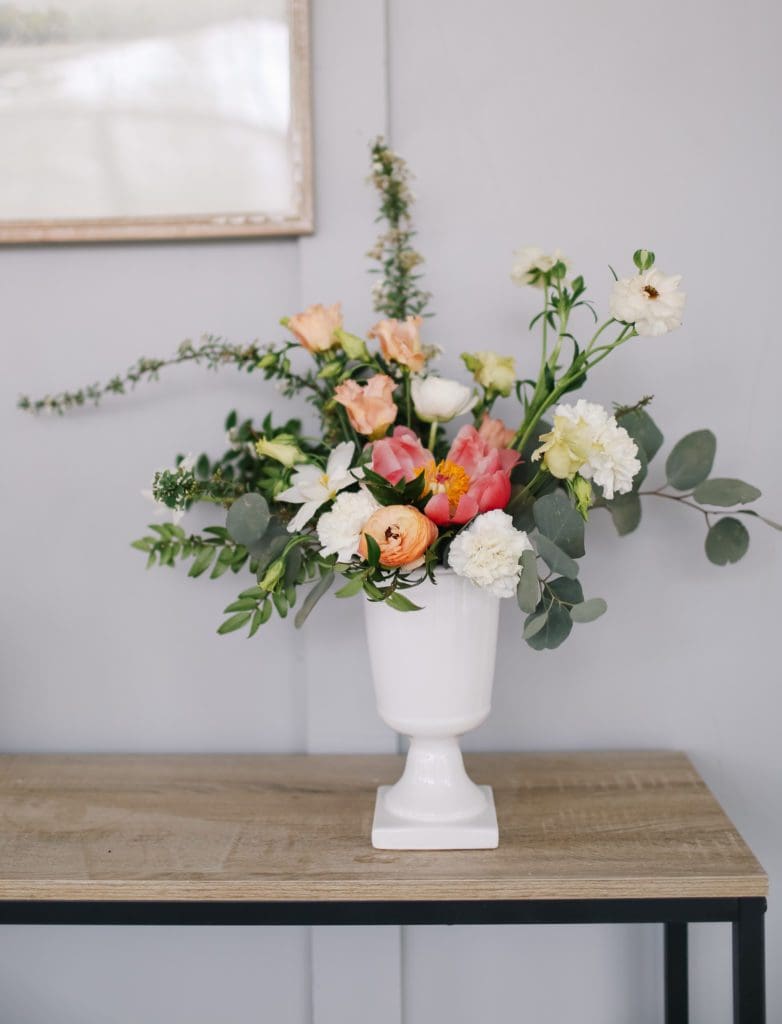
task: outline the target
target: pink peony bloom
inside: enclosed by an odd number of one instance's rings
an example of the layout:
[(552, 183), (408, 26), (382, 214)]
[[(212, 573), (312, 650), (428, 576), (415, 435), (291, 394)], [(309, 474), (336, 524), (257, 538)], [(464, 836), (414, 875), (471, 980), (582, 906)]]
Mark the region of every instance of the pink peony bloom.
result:
[(351, 425), (359, 433), (373, 439), (381, 437), (396, 418), (398, 411), (392, 397), (396, 384), (391, 378), (383, 374), (375, 374), (363, 386), (354, 380), (347, 380), (334, 389), (335, 400), (346, 408)]
[(371, 469), (394, 485), (402, 480), (409, 482), (417, 475), (424, 466), (433, 461), (433, 456), (422, 444), (418, 436), (412, 429), (398, 425), (394, 430), (392, 436), (383, 438), (373, 444)]
[(492, 448), (501, 449), (506, 449), (510, 443), (514, 436), (514, 431), (506, 426), (502, 419), (493, 419), (485, 412), (482, 421), (478, 431), (479, 436)]
[(506, 506), (511, 496), (510, 472), (520, 459), (519, 453), (513, 450), (492, 448), (473, 426), (465, 425), (460, 429), (445, 460), (435, 466), (433, 460), (425, 469), (429, 489), (432, 494), (424, 509), (427, 516), (439, 525), (465, 524), (479, 514)]

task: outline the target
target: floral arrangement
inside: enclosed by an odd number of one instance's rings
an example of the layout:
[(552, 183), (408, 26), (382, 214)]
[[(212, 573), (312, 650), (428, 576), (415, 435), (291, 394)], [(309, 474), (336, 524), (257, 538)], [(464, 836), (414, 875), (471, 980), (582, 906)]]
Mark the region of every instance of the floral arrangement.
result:
[[(525, 619), (522, 635), (534, 649), (555, 648), (568, 637), (574, 623), (590, 622), (606, 610), (605, 600), (585, 596), (578, 578), (587, 522), (593, 509), (607, 509), (620, 535), (634, 530), (641, 520), (642, 496), (672, 499), (704, 516), (706, 556), (717, 566), (735, 562), (746, 553), (750, 536), (738, 515), (758, 517), (776, 529), (782, 527), (742, 506), (759, 498), (760, 490), (739, 480), (711, 476), (717, 441), (708, 429), (688, 434), (674, 446), (665, 463), (666, 484), (654, 490), (640, 489), (664, 439), (648, 410), (651, 397), (609, 410), (581, 398), (568, 400), (602, 361), (632, 339), (664, 335), (680, 325), (685, 304), (680, 276), (661, 273), (650, 250), (636, 250), (632, 275), (615, 278), (608, 300), (609, 316), (601, 322), (586, 294), (586, 284), (561, 253), (526, 247), (515, 254), (510, 277), (517, 286), (538, 289), (542, 307), (529, 326), (541, 332), (536, 376), (531, 376), (529, 354), (520, 356), (524, 375), (519, 377), (515, 357), (487, 350), (461, 354), (469, 382), (444, 378), (435, 371), (438, 348), (426, 342), (429, 295), (420, 288), (421, 255), (414, 249), (408, 170), (380, 139), (372, 147), (372, 181), (380, 197), (380, 218), (387, 227), (370, 254), (378, 280), (373, 291), (378, 320), (363, 336), (346, 331), (340, 305), (316, 305), (280, 320), (290, 338), (267, 346), (235, 346), (209, 336), (198, 347), (186, 342), (171, 360), (144, 359), (110, 382), (35, 400), (20, 398), (22, 409), (59, 412), (122, 392), (173, 364), (196, 362), (211, 368), (230, 365), (276, 382), (283, 395), (311, 403), (320, 426), (314, 438), (296, 417), (276, 426), (269, 415), (259, 424), (231, 412), (225, 423), (229, 447), (219, 458), (178, 456), (174, 468), (155, 473), (151, 496), (174, 520), (156, 524), (132, 545), (147, 556), (148, 566), (188, 562), (190, 577), (249, 571), (253, 580), (226, 609), (221, 635), (246, 628), (251, 636), (276, 612), (283, 617), (294, 607), (297, 627), (336, 580), (338, 598), (360, 594), (405, 613), (416, 611), (415, 587), (447, 568), (501, 598), (516, 597)], [(197, 501), (225, 507), (226, 521), (194, 534), (180, 526), (181, 517)], [(494, 414), (500, 398), (517, 402), (513, 418)], [(575, 322), (590, 327), (580, 341)]]

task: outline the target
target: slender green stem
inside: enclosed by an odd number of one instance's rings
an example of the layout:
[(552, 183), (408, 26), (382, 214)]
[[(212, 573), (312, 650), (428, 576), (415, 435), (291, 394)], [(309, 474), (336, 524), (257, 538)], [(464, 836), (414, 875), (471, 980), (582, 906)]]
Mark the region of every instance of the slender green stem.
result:
[(433, 421), (430, 426), (428, 442), (428, 448), (434, 456), (434, 449), (436, 444), (438, 427), (439, 425), (437, 421)]

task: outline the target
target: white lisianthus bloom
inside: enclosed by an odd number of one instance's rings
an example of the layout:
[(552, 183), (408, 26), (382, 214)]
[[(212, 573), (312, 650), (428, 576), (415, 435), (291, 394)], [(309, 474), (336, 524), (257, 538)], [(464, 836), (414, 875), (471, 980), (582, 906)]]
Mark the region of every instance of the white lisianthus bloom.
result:
[(356, 492), (343, 492), (337, 496), (331, 508), (319, 517), (317, 525), (317, 532), (321, 545), (320, 554), (324, 556), (336, 554), (339, 562), (349, 562), (353, 556), (357, 554), (362, 530), (368, 519), (380, 506), (364, 487)]
[(569, 269), (569, 262), (558, 249), (549, 254), (537, 247), (524, 247), (514, 253), (510, 279), (518, 286), (530, 285), (541, 289), (544, 285), (543, 275), (551, 270), (557, 262), (563, 263)]
[(622, 494), (631, 490), (633, 477), (639, 472), (641, 465), (637, 457), (638, 448), (627, 432), (603, 406), (580, 399), (573, 405), (561, 404), (556, 407), (553, 428), (539, 439), (544, 443), (532, 454), (532, 460), (537, 461), (542, 458), (547, 469), (558, 479), (573, 479), (577, 474), (600, 485), (607, 499), (611, 500), (615, 493)]
[(532, 548), (527, 534), (514, 528), (511, 516), (498, 509), (477, 516), (470, 525), (457, 534), (450, 546), (448, 558), (449, 564), (457, 574), (466, 578), (476, 585), (501, 598), (514, 596), (522, 570), (520, 560), (522, 553)]
[(443, 423), (471, 410), (477, 400), (471, 389), (457, 381), (433, 376), (424, 378), (414, 377), (411, 384), (412, 397), (416, 413), (422, 421)]
[(354, 484), (361, 475), (361, 469), (350, 469), (355, 447), (353, 442), (342, 442), (333, 449), (329, 457), (325, 473), (319, 466), (308, 464), (295, 471), (291, 479), (291, 486), (276, 496), (279, 501), (301, 504), (301, 508), (288, 525), (288, 532), (298, 532), (306, 525), (321, 505), (337, 496), (338, 492)]
[(660, 336), (680, 326), (687, 294), (680, 290), (681, 275), (666, 275), (656, 269), (650, 269), (631, 278), (619, 279), (614, 284), (609, 303), (611, 316), (620, 321), (634, 325), (638, 334), (642, 336)]

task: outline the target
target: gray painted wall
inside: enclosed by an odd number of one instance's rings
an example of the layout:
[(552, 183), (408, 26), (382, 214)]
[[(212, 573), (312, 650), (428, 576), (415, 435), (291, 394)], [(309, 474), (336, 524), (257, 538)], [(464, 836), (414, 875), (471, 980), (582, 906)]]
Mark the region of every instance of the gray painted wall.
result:
[[(608, 261), (625, 268), (636, 245), (655, 247), (663, 270), (683, 273), (690, 297), (685, 328), (668, 337), (638, 341), (595, 372), (587, 396), (607, 403), (655, 393), (655, 412), (671, 440), (705, 424), (719, 433), (718, 470), (761, 484), (767, 511), (782, 514), (777, 381), (782, 367), (776, 320), (780, 145), (778, 126), (780, 8), (769, 0), (727, 6), (662, 0), (651, 8), (612, 0), (554, 5), (456, 0), (314, 0), (315, 108), (318, 233), (305, 240), (0, 251), (4, 545), (1, 614), (0, 749), (17, 750), (392, 750), (396, 741), (374, 715), (358, 608), (352, 625), (326, 604), (299, 637), (284, 623), (271, 623), (253, 645), (213, 635), (220, 611), (233, 594), (232, 581), (192, 582), (166, 571), (148, 575), (127, 544), (149, 518), (139, 488), (177, 450), (219, 448), (221, 417), (232, 405), (249, 414), (281, 402), (272, 390), (239, 375), (181, 371), (123, 401), (58, 422), (24, 419), (12, 409), (16, 395), (104, 378), (141, 355), (165, 354), (183, 337), (214, 330), (236, 340), (278, 338), (277, 317), (314, 301), (343, 300), (349, 323), (359, 329), (372, 323), (362, 256), (374, 236), (372, 197), (364, 186), (367, 142), (382, 129), (410, 160), (418, 178), (420, 238), (436, 300), (430, 337), (447, 347), (451, 367), (463, 348), (493, 346), (535, 360), (525, 329), (536, 299), (508, 284), (509, 253), (520, 243), (562, 247), (584, 272), (598, 301), (609, 292)], [(14, 1024), (192, 1024), (270, 1022), (274, 1024), (507, 1020), (650, 1024), (662, 1018), (660, 932), (644, 928), (305, 930), (0, 929), (0, 1020)], [(699, 517), (660, 501), (637, 534), (618, 543), (606, 521), (595, 513), (583, 575), (611, 612), (555, 653), (536, 655), (521, 642), (518, 615), (504, 608), (493, 717), (465, 743), (475, 749), (679, 747), (687, 750), (775, 879), (782, 875), (782, 759), (778, 737), (780, 676), (776, 648), (782, 550), (779, 536), (755, 529), (749, 558), (722, 571), (704, 561)], [(693, 1019), (722, 1024), (730, 1020), (728, 927), (693, 928)], [(782, 957), (782, 923), (771, 894), (768, 962), (771, 969)], [(770, 1020), (782, 1020), (782, 987), (773, 968), (769, 977)]]

